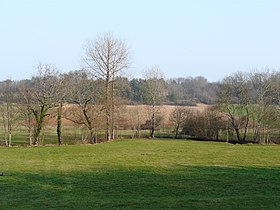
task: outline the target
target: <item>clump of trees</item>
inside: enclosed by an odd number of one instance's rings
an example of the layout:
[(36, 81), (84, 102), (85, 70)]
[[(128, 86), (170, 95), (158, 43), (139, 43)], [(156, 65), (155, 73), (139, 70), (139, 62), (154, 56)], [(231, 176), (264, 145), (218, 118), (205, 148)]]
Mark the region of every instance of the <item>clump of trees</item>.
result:
[(267, 69), (263, 71), (254, 71), (250, 73), (237, 72), (227, 77), (219, 84), (219, 88), (217, 90), (217, 101), (213, 108), (202, 113), (191, 114), (186, 120), (182, 131), (183, 133), (193, 137), (219, 140), (219, 136), (224, 139), (234, 141), (240, 143), (252, 142), (261, 143), (279, 142), (279, 128), (280, 124), (279, 117), (279, 103), (278, 98), (280, 81), (279, 78), (280, 73), (276, 71), (272, 72)]
[(219, 105), (223, 114), (228, 118), (231, 126), (235, 132), (238, 142), (244, 142), (248, 139), (248, 135), (251, 135), (249, 139), (261, 143), (268, 142), (274, 138), (275, 130), (279, 128), (279, 112), (278, 108), (279, 104), (277, 100), (278, 91), (276, 87), (280, 84), (279, 76), (279, 72), (271, 72), (267, 69), (263, 71), (255, 71), (251, 73), (244, 73), (238, 72), (224, 79), (223, 83), (221, 84), (219, 98)]
[(223, 139), (224, 137), (223, 135), (225, 130), (227, 129), (226, 124), (227, 126), (227, 121), (222, 116), (220, 112), (214, 107), (210, 107), (203, 111), (190, 112), (183, 123), (182, 128), (182, 134), (189, 136), (193, 138), (208, 140), (213, 140), (218, 141)]
[[(185, 130), (188, 126), (185, 124), (189, 121), (188, 120), (192, 114), (191, 110), (186, 108), (187, 107), (181, 106), (176, 106), (172, 112), (169, 117), (169, 120), (171, 124), (174, 129), (175, 134), (175, 138), (178, 138), (178, 136), (184, 125)], [(186, 131), (184, 131), (182, 132), (186, 134)]]

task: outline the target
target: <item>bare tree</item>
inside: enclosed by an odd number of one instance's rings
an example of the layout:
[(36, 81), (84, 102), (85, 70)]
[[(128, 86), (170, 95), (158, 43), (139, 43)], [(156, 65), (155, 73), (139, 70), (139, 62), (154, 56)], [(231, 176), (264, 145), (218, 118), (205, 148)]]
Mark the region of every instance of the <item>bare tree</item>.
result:
[(59, 91), (57, 84), (58, 80), (57, 75), (58, 75), (57, 71), (53, 65), (47, 64), (43, 64), (39, 63), (36, 67), (37, 71), (37, 76), (33, 77), (31, 81), (32, 85), (28, 86), (23, 86), (21, 90), (22, 95), (24, 98), (24, 102), (27, 107), (27, 110), (31, 112), (33, 116), (34, 122), (34, 135), (33, 144), (36, 145), (39, 143), (39, 138), (42, 130), (45, 117), (49, 115), (48, 111), (52, 108), (57, 106), (57, 95)]
[(76, 124), (85, 126), (88, 130), (90, 134), (90, 143), (97, 143), (96, 128), (98, 124), (99, 118), (101, 115), (102, 110), (98, 103), (102, 95), (99, 94), (98, 86), (100, 86), (99, 81), (93, 81), (89, 76), (88, 72), (84, 71), (74, 71), (76, 72), (71, 72), (64, 76), (67, 83), (68, 101), (70, 102), (70, 106), (65, 110), (64, 115), (65, 118), (75, 123)]
[(181, 127), (186, 120), (191, 111), (185, 107), (181, 106), (176, 106), (170, 115), (169, 120), (174, 127), (175, 134), (175, 138), (177, 138), (179, 133), (179, 131), (181, 128)]
[(274, 71), (271, 76), (272, 88), (271, 86), (272, 91), (273, 103), (277, 105), (280, 105), (280, 71)]
[(268, 138), (268, 131), (266, 128), (270, 127), (266, 118), (271, 115), (269, 114), (273, 108), (272, 103), (273, 98), (272, 94), (273, 88), (272, 90), (273, 85), (272, 83), (271, 74), (267, 68), (267, 70), (262, 72), (256, 71), (250, 74), (250, 79), (252, 86), (253, 95), (252, 100), (253, 105), (252, 106), (252, 111), (251, 117), (253, 120), (253, 126), (254, 140), (257, 141), (261, 142)]
[(104, 102), (106, 122), (106, 128), (105, 135), (107, 141), (114, 138), (114, 100), (115, 84), (115, 80), (118, 74), (123, 70), (128, 68), (129, 64), (129, 55), (128, 48), (124, 42), (119, 39), (115, 38), (110, 34), (106, 34), (99, 37), (93, 42), (89, 40), (86, 45), (85, 51), (85, 55), (83, 59), (85, 68), (92, 72), (95, 77), (100, 80), (104, 81), (104, 92), (105, 102)]
[(228, 119), (231, 125), (235, 132), (238, 142), (244, 143), (246, 141), (250, 115), (249, 111), (250, 107), (250, 101), (249, 92), (250, 86), (248, 81), (248, 77), (245, 73), (238, 72), (234, 74), (225, 78), (222, 83), (220, 87), (220, 91), (218, 97), (218, 102), (220, 110), (223, 112)]
[(145, 69), (143, 73), (143, 75), (145, 79), (144, 85), (142, 89), (144, 95), (144, 99), (145, 103), (149, 105), (151, 109), (150, 116), (150, 124), (151, 122), (150, 129), (150, 137), (154, 139), (154, 135), (156, 124), (157, 114), (159, 113), (160, 109), (158, 105), (160, 105), (166, 92), (166, 88), (163, 74), (159, 68), (159, 67), (155, 66), (154, 67)]
[(16, 83), (10, 80), (6, 80), (2, 82), (0, 95), (1, 95), (3, 99), (3, 103), (0, 108), (1, 108), (2, 116), (2, 123), (4, 128), (4, 132), (5, 144), (10, 147), (12, 143), (12, 131), (16, 125), (16, 122), (19, 118), (18, 106), (15, 102), (17, 90)]
[(33, 94), (32, 82), (29, 80), (23, 80), (18, 82), (19, 100), (19, 110), (22, 117), (23, 115), (23, 126), (27, 128), (28, 132), (29, 140), (28, 138), (30, 147), (31, 146), (33, 142), (33, 137), (32, 139), (34, 125), (33, 114), (31, 108), (33, 103), (32, 100), (32, 92)]
[(142, 113), (145, 113), (146, 109), (143, 105), (136, 105), (131, 107), (128, 110), (128, 122), (130, 126), (129, 128), (133, 130), (132, 138), (140, 138), (141, 136), (141, 124), (142, 124), (146, 121), (145, 114)]
[[(57, 75), (57, 83), (56, 85), (58, 90), (57, 91), (57, 99), (56, 97), (57, 105), (56, 124), (57, 130), (56, 128), (57, 134), (58, 144), (61, 145), (62, 143), (62, 121), (63, 105), (69, 95), (69, 88), (72, 86), (69, 86), (69, 84), (67, 74), (59, 74), (61, 75)], [(75, 86), (77, 84), (71, 84)]]

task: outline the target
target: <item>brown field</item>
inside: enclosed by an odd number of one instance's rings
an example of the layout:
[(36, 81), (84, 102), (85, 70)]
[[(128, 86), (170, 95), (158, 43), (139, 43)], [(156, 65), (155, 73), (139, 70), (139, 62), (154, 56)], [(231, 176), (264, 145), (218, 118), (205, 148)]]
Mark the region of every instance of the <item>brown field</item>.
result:
[[(149, 120), (150, 109), (148, 105), (123, 105), (125, 106), (120, 106), (118, 110), (117, 116), (120, 120), (122, 125), (124, 125), (120, 127), (128, 127), (139, 122), (141, 124), (145, 123), (148, 118)], [(162, 106), (157, 106), (157, 113), (163, 117), (163, 119), (162, 123), (164, 127), (169, 125), (169, 117), (172, 112), (175, 108), (177, 106), (173, 105), (160, 105)], [(209, 106), (210, 105), (202, 104), (197, 104), (197, 106), (185, 106), (186, 108), (191, 110), (195, 112), (201, 112), (208, 108)], [(55, 126), (56, 124), (56, 118), (55, 117), (46, 119), (46, 124), (50, 125), (51, 126)], [(69, 126), (74, 124), (70, 121), (66, 119), (62, 119), (62, 122), (64, 126)], [(72, 105), (66, 105), (65, 104), (64, 109), (70, 108), (68, 107)]]
[[(137, 116), (138, 114), (136, 113), (139, 113), (139, 115), (141, 123), (145, 123), (145, 122), (149, 117), (149, 106), (147, 105), (127, 105), (126, 104), (125, 109), (128, 110), (122, 113), (126, 116), (126, 119), (130, 119), (130, 117), (132, 121), (136, 121)], [(159, 115), (161, 115), (163, 118), (163, 127), (165, 127), (169, 125), (169, 117), (172, 112), (176, 107), (175, 105), (162, 105), (157, 107)], [(195, 112), (201, 112), (208, 108), (209, 106), (210, 105), (202, 104), (197, 104), (197, 106), (185, 106), (186, 108), (191, 110)]]

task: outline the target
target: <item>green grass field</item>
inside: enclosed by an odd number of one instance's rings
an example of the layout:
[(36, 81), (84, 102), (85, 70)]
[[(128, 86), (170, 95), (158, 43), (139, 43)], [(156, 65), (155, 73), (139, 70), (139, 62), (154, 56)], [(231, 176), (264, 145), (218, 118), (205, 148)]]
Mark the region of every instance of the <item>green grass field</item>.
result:
[(26, 147), (0, 148), (0, 173), (4, 172), (4, 176), (0, 176), (0, 209), (6, 209), (139, 209), (280, 209), (280, 147), (276, 145), (233, 145), (225, 143), (205, 142), (199, 142), (184, 140), (120, 140), (96, 145), (80, 145), (64, 146)]

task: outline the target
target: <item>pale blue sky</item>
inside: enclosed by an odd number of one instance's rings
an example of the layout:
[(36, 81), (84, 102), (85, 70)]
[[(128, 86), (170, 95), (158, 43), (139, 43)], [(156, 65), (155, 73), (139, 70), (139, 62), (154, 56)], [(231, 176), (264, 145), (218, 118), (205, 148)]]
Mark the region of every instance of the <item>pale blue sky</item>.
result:
[(155, 65), (159, 65), (167, 78), (193, 76), (203, 76), (212, 81), (217, 81), (236, 71), (249, 71), (255, 68), (269, 67), (279, 69), (280, 65), (280, 0), (274, 0), (129, 0), (10, 0), (0, 0), (0, 80), (9, 79), (23, 79), (30, 78), (35, 72), (34, 66), (39, 62), (55, 64), (57, 68), (64, 72), (80, 68), (80, 62), (85, 41), (98, 35), (109, 32), (125, 40), (131, 48), (133, 62), (129, 76), (140, 77), (144, 68)]

